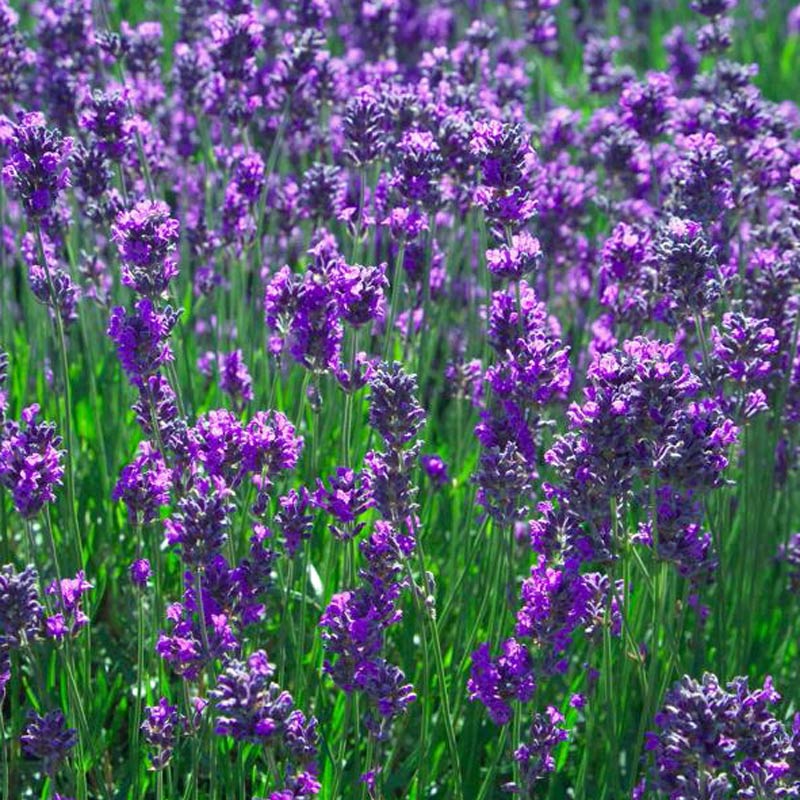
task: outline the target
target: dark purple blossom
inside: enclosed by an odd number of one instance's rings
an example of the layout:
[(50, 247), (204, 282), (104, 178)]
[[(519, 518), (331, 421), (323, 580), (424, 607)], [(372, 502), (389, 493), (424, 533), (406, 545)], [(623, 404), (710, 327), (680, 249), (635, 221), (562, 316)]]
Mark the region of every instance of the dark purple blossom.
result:
[(78, 739), (77, 730), (67, 727), (66, 720), (62, 711), (56, 710), (42, 715), (32, 711), (28, 715), (28, 721), (20, 738), (23, 753), (30, 758), (42, 761), (44, 770), (49, 776), (53, 777), (61, 764), (68, 756), (77, 743)]
[(681, 152), (685, 154), (676, 166), (673, 177), (674, 202), (676, 210), (682, 216), (705, 223), (717, 220), (734, 205), (732, 181), (732, 163), (728, 152), (712, 132), (692, 134), (681, 139), (679, 145)]
[(317, 752), (316, 718), (307, 719), (303, 713), (295, 708), (292, 696), (274, 682), (275, 668), (268, 660), (265, 651), (259, 650), (252, 654), (245, 663), (237, 660), (229, 660), (219, 678), (217, 686), (209, 692), (217, 710), (216, 734), (224, 736), (231, 736), (238, 741), (272, 746), (287, 754), (293, 762), (301, 766), (313, 766)]
[(648, 734), (647, 749), (651, 752), (654, 764), (646, 784), (649, 788), (669, 794), (680, 792), (686, 796), (709, 797), (724, 796), (733, 792), (741, 796), (759, 793), (777, 797), (790, 796), (800, 780), (796, 767), (792, 737), (769, 708), (781, 699), (768, 676), (762, 689), (750, 690), (747, 678), (736, 678), (723, 689), (714, 674), (706, 673), (700, 682), (686, 675), (667, 693), (662, 709), (654, 717), (658, 730)]
[(173, 355), (168, 339), (179, 318), (179, 312), (175, 312), (168, 306), (161, 311), (157, 310), (150, 299), (145, 297), (136, 302), (133, 312), (129, 314), (122, 306), (112, 309), (107, 333), (116, 344), (118, 357), (124, 370), (133, 383), (140, 386), (158, 371), (161, 366), (173, 360)]
[(383, 153), (385, 138), (382, 128), (383, 112), (381, 105), (371, 92), (365, 89), (349, 100), (345, 109), (342, 123), (345, 140), (344, 153), (355, 166), (364, 166), (374, 161)]
[(341, 317), (352, 326), (357, 328), (384, 317), (385, 312), (385, 291), (388, 285), (386, 274), (386, 262), (375, 266), (349, 265), (340, 260), (333, 274), (334, 291)]
[(126, 123), (128, 112), (128, 99), (125, 92), (116, 91), (108, 93), (96, 90), (86, 97), (79, 121), (80, 126), (94, 134), (99, 151), (112, 161), (118, 161), (124, 156), (129, 145), (131, 129)]
[(620, 96), (620, 105), (623, 110), (622, 119), (646, 141), (651, 141), (664, 132), (671, 112), (677, 105), (674, 86), (670, 77), (666, 73), (650, 72), (642, 83), (632, 81), (626, 84)]
[(42, 609), (38, 589), (38, 572), (30, 565), (18, 573), (11, 564), (0, 566), (0, 652), (6, 652), (11, 649), (18, 648), (39, 637), (42, 623)]
[(218, 355), (218, 366), (220, 378), (219, 383), (219, 388), (233, 399), (235, 408), (240, 409), (246, 404), (253, 400), (252, 379), (247, 366), (244, 362), (241, 350), (235, 350), (228, 353), (222, 353)]
[(122, 266), (122, 282), (140, 294), (150, 297), (157, 297), (166, 291), (170, 282), (178, 273), (177, 262), (174, 253), (179, 235), (179, 222), (171, 217), (169, 207), (165, 202), (144, 200), (137, 203), (132, 209), (120, 212), (112, 229), (112, 236), (119, 249)]
[(141, 588), (145, 587), (151, 575), (151, 569), (149, 561), (143, 557), (132, 562), (129, 569), (130, 577), (132, 582), (136, 587)]
[(512, 719), (513, 711), (510, 703), (514, 701), (527, 702), (531, 700), (536, 688), (531, 658), (527, 648), (511, 637), (502, 643), (502, 654), (493, 660), (490, 654), (489, 645), (484, 643), (472, 654), (472, 666), (467, 688), (471, 700), (479, 700), (485, 706), (492, 721), (498, 725), (505, 725)]
[(170, 705), (166, 699), (162, 697), (155, 706), (149, 706), (144, 709), (144, 721), (141, 726), (141, 730), (145, 743), (154, 750), (148, 754), (152, 770), (157, 771), (165, 769), (171, 760), (177, 738), (186, 729), (186, 718), (179, 713), (176, 706)]
[(317, 488), (312, 496), (314, 505), (328, 512), (340, 525), (331, 525), (331, 531), (338, 539), (349, 539), (358, 534), (363, 528), (363, 524), (357, 520), (366, 513), (370, 506), (370, 495), (363, 474), (346, 467), (339, 467), (334, 475), (328, 478), (329, 489), (318, 477)]
[(313, 517), (308, 512), (312, 505), (311, 498), (306, 488), (301, 486), (300, 490), (291, 490), (279, 499), (279, 509), (275, 516), (276, 524), (283, 536), (285, 549), (290, 557), (294, 556), (305, 541), (311, 537), (313, 522)]
[(47, 504), (55, 501), (54, 488), (61, 484), (64, 472), (62, 440), (52, 423), (38, 422), (39, 405), (32, 405), (22, 411), (22, 423), (7, 422), (0, 441), (0, 484), (10, 491), (16, 509), (25, 518), (32, 518)]
[(316, 162), (305, 172), (301, 188), (301, 196), (306, 213), (314, 220), (324, 222), (334, 219), (341, 209), (344, 200), (345, 186), (341, 168)]
[(2, 173), (4, 183), (15, 191), (21, 202), (26, 213), (32, 221), (37, 221), (52, 211), (60, 194), (70, 183), (69, 157), (73, 146), (72, 138), (63, 138), (59, 130), (46, 128), (44, 117), (39, 112), (21, 114), (8, 145), (6, 161)]
[(164, 526), (167, 544), (176, 548), (184, 562), (191, 567), (197, 567), (205, 565), (220, 551), (226, 542), (231, 522), (231, 516), (235, 508), (231, 500), (233, 493), (227, 486), (222, 478), (216, 477), (209, 479), (197, 479), (190, 492), (178, 501), (176, 513), (164, 520)]
[(659, 290), (664, 293), (681, 313), (699, 313), (713, 304), (723, 289), (716, 247), (709, 242), (701, 225), (691, 220), (673, 217), (659, 231), (653, 246), (653, 256), (658, 276)]
[(370, 382), (370, 400), (369, 423), (378, 432), (389, 447), (396, 449), (401, 448), (418, 435), (425, 422), (425, 413), (417, 398), (418, 390), (416, 376), (406, 373), (399, 361), (391, 364), (382, 364), (375, 372)]
[(434, 207), (439, 204), (440, 195), (438, 182), (442, 167), (442, 162), (440, 149), (433, 135), (429, 131), (412, 129), (404, 133), (394, 152), (396, 161), (391, 184), (406, 198), (412, 202), (428, 207)]
[(136, 524), (149, 524), (158, 519), (160, 507), (169, 504), (172, 476), (161, 454), (155, 450), (150, 442), (145, 441), (140, 444), (138, 453), (133, 462), (124, 467), (112, 495), (112, 499), (124, 502), (128, 510), (129, 519)]
[(425, 472), (435, 486), (439, 487), (447, 485), (450, 481), (450, 477), (448, 471), (448, 466), (440, 456), (436, 454), (428, 454), (420, 456), (420, 462)]
[(568, 731), (561, 726), (564, 722), (564, 717), (554, 706), (548, 706), (546, 713), (536, 713), (525, 740), (514, 753), (514, 758), (520, 765), (523, 786), (508, 784), (504, 788), (513, 793), (525, 795), (531, 793), (536, 783), (555, 770), (555, 760), (553, 752), (557, 746), (568, 739)]

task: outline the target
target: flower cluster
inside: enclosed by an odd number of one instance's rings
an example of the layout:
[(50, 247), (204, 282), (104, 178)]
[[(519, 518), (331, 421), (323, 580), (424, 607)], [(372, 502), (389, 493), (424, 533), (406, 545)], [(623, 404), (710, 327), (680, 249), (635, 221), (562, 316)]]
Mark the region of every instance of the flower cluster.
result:
[(0, 431), (0, 484), (10, 491), (16, 509), (24, 517), (31, 518), (40, 512), (45, 505), (55, 501), (55, 488), (61, 484), (64, 474), (62, 440), (52, 423), (38, 422), (39, 406), (35, 404), (23, 409), (21, 422), (7, 421)]
[(704, 673), (701, 682), (685, 675), (666, 695), (663, 706), (654, 719), (659, 730), (648, 734), (647, 748), (652, 755), (653, 769), (646, 782), (646, 787), (669, 794), (679, 792), (692, 796), (738, 793), (743, 796), (755, 792), (777, 796), (797, 790), (800, 785), (800, 769), (792, 735), (769, 709), (781, 699), (770, 678), (766, 679), (762, 689), (750, 690), (747, 678), (737, 678), (723, 688), (714, 674)]
[(218, 735), (231, 737), (238, 741), (266, 746), (291, 764), (289, 772), (292, 781), (305, 782), (307, 796), (316, 795), (321, 787), (315, 779), (318, 742), (316, 718), (307, 718), (300, 710), (295, 708), (292, 696), (273, 681), (275, 667), (268, 661), (266, 653), (260, 650), (255, 652), (244, 662), (233, 659), (228, 661), (218, 679), (216, 687), (209, 692), (217, 714), (215, 731)]
[(2, 172), (3, 182), (14, 191), (19, 198), (29, 219), (35, 223), (52, 212), (60, 194), (70, 183), (69, 157), (73, 144), (72, 139), (63, 137), (58, 129), (47, 127), (43, 115), (36, 112), (21, 114), (8, 144), (8, 153)]

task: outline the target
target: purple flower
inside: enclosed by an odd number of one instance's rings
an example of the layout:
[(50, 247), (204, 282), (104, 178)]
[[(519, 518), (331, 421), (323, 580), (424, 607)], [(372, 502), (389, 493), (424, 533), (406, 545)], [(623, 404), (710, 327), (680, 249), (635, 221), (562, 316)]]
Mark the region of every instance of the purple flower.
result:
[(6, 386), (8, 378), (8, 355), (0, 348), (0, 442), (2, 441), (3, 429), (6, 419), (6, 415), (8, 408), (8, 395), (6, 390)]
[(23, 753), (30, 758), (42, 760), (44, 770), (52, 779), (61, 764), (67, 757), (78, 741), (77, 731), (66, 726), (66, 722), (63, 712), (59, 710), (55, 710), (42, 715), (32, 711), (28, 713), (28, 721), (20, 738)]
[(118, 91), (107, 93), (95, 89), (86, 99), (79, 121), (80, 127), (90, 131), (95, 135), (99, 151), (113, 161), (118, 161), (125, 155), (129, 142), (131, 130), (126, 121), (128, 114), (128, 98), (125, 92)]
[[(159, 372), (137, 383), (139, 397), (132, 407), (137, 421), (145, 435), (157, 440), (159, 436), (166, 448), (182, 455), (187, 455), (188, 447), (186, 422), (180, 418), (175, 394), (167, 379)], [(154, 429), (154, 420), (158, 430)]]
[(348, 265), (342, 259), (335, 269), (332, 277), (336, 299), (341, 317), (352, 326), (357, 328), (382, 318), (385, 313), (385, 291), (388, 285), (386, 274), (386, 262), (376, 266)]
[(211, 478), (222, 478), (232, 487), (236, 486), (241, 479), (243, 472), (242, 466), (244, 445), (246, 440), (246, 434), (238, 418), (229, 409), (213, 409), (197, 418), (196, 425), (188, 431), (189, 448), (192, 459), (201, 465)]
[(670, 77), (666, 73), (649, 72), (644, 83), (630, 82), (626, 84), (620, 96), (620, 105), (623, 110), (622, 119), (646, 141), (653, 140), (665, 130), (670, 114), (677, 104), (674, 86)]
[(712, 328), (710, 337), (712, 345), (713, 358), (724, 377), (731, 381), (742, 385), (744, 389), (766, 386), (778, 367), (776, 358), (780, 348), (780, 341), (774, 327), (765, 319), (756, 319), (735, 311), (723, 314), (721, 326)]
[(512, 190), (523, 182), (528, 161), (535, 156), (529, 144), (528, 138), (521, 126), (494, 120), (483, 121), (477, 120), (473, 127), (470, 149), (480, 165), (483, 184), (489, 187), (506, 191)]
[(164, 520), (164, 525), (167, 544), (176, 548), (184, 562), (192, 568), (207, 564), (222, 548), (227, 540), (227, 532), (230, 526), (230, 519), (235, 507), (230, 499), (234, 494), (227, 486), (222, 478), (215, 477), (210, 479), (198, 479), (190, 492), (179, 500), (176, 513)]
[(723, 16), (733, 9), (736, 5), (736, 0), (691, 0), (690, 7), (698, 13), (706, 17), (711, 18)]
[(699, 313), (714, 303), (724, 288), (721, 281), (716, 247), (709, 243), (701, 225), (691, 220), (673, 217), (660, 229), (653, 246), (653, 257), (658, 274), (659, 288), (679, 310), (685, 313)]
[(42, 606), (39, 599), (37, 571), (30, 565), (18, 573), (11, 564), (0, 566), (0, 652), (6, 652), (13, 648), (18, 648), (27, 643), (36, 640), (40, 635), (42, 620)]
[(231, 736), (238, 741), (285, 747), (294, 761), (304, 766), (314, 764), (317, 752), (316, 718), (306, 719), (305, 715), (294, 707), (293, 697), (273, 681), (275, 670), (262, 649), (252, 654), (245, 662), (230, 659), (218, 679), (217, 686), (208, 693), (214, 701), (217, 713), (216, 734), (224, 736)]
[(532, 793), (535, 783), (555, 769), (554, 749), (568, 738), (568, 731), (561, 727), (565, 718), (555, 707), (549, 706), (545, 714), (539, 713), (535, 714), (525, 742), (518, 747), (514, 754), (514, 759), (520, 764), (523, 787), (518, 787), (513, 784), (508, 784), (503, 788), (518, 793)]
[(64, 474), (62, 442), (52, 423), (36, 422), (40, 406), (33, 404), (22, 411), (22, 424), (7, 422), (0, 441), (0, 484), (10, 491), (16, 509), (25, 518), (32, 518), (47, 504), (55, 501), (54, 487), (60, 485)]
[(132, 463), (124, 467), (112, 494), (112, 499), (117, 501), (122, 500), (128, 508), (129, 519), (136, 524), (149, 524), (158, 519), (160, 507), (169, 504), (172, 477), (161, 454), (155, 450), (150, 442), (145, 441), (140, 444), (138, 454)]
[(174, 252), (179, 236), (179, 222), (171, 217), (169, 207), (165, 202), (144, 200), (139, 202), (130, 210), (120, 212), (112, 229), (112, 237), (118, 246), (122, 263), (122, 283), (147, 297), (157, 297), (166, 291), (170, 282), (178, 273)]
[(293, 557), (302, 546), (302, 542), (307, 540), (311, 537), (313, 522), (313, 518), (308, 512), (312, 505), (311, 498), (306, 488), (302, 486), (299, 491), (293, 489), (279, 499), (279, 509), (275, 516), (275, 521), (284, 538), (284, 546), (289, 556)]
[(18, 96), (22, 74), (27, 61), (28, 52), (22, 35), (18, 29), (19, 16), (4, 0), (0, 5), (0, 97), (4, 98)]
[(270, 794), (269, 800), (308, 800), (321, 792), (322, 786), (314, 773), (309, 771), (304, 771), (294, 775), (290, 776), (286, 784), (286, 788)]
[(252, 378), (244, 361), (241, 350), (236, 350), (231, 352), (219, 354), (217, 358), (220, 377), (219, 388), (233, 399), (235, 408), (241, 410), (245, 404), (253, 400)]
[(244, 468), (257, 476), (257, 483), (262, 484), (261, 476), (268, 485), (270, 479), (276, 477), (279, 472), (290, 471), (295, 468), (302, 452), (304, 442), (302, 437), (297, 434), (294, 426), (283, 413), (275, 411), (258, 412), (246, 426), (242, 451)]
[(370, 91), (364, 89), (349, 100), (345, 108), (342, 122), (345, 141), (344, 152), (347, 157), (357, 167), (369, 164), (381, 156), (385, 145), (385, 137), (382, 127), (384, 121), (382, 107)]
[(747, 678), (736, 678), (723, 689), (714, 674), (706, 673), (700, 682), (686, 675), (667, 693), (662, 708), (655, 716), (657, 731), (648, 734), (647, 748), (652, 754), (654, 764), (647, 783), (648, 788), (668, 794), (679, 792), (686, 796), (715, 796), (714, 791), (743, 796), (760, 793), (778, 797), (797, 789), (799, 776), (796, 766), (792, 737), (769, 708), (780, 700), (770, 678), (766, 677), (763, 689), (750, 691)]
[(302, 278), (292, 274), (288, 267), (281, 269), (272, 279), (266, 288), (264, 304), (266, 325), (280, 332), (274, 343), (275, 350), (280, 353), (286, 346), (295, 360), (307, 367), (319, 370), (335, 370), (339, 362), (343, 332), (335, 289), (335, 274), (341, 257), (335, 249), (335, 244), (328, 235), (322, 234), (310, 252), (315, 258), (313, 264)]
[(337, 166), (315, 163), (305, 171), (301, 188), (301, 196), (306, 213), (314, 220), (323, 222), (334, 219), (341, 209), (344, 199), (345, 186), (341, 168)]
[(178, 735), (186, 729), (186, 718), (179, 713), (176, 706), (170, 705), (166, 699), (162, 697), (155, 706), (149, 706), (144, 709), (144, 720), (141, 726), (144, 742), (154, 750), (148, 754), (151, 764), (151, 768), (155, 771), (163, 770), (170, 762)]
[(539, 240), (526, 231), (522, 231), (518, 234), (512, 234), (510, 244), (502, 244), (499, 248), (486, 251), (487, 268), (494, 275), (501, 278), (518, 279), (536, 269), (542, 258), (542, 252)]
[(439, 487), (447, 485), (450, 480), (447, 465), (439, 455), (435, 454), (428, 454), (420, 456), (420, 462), (427, 475), (435, 486)]
[(357, 688), (357, 677), (360, 672), (377, 658), (382, 648), (384, 630), (401, 619), (401, 612), (391, 603), (386, 603), (384, 598), (375, 596), (364, 587), (354, 592), (348, 591), (337, 594), (332, 597), (320, 620), (321, 634), (328, 657), (325, 663), (325, 670), (342, 690), (350, 692)]
[(485, 706), (492, 721), (498, 725), (504, 725), (511, 721), (514, 712), (509, 702), (515, 701), (526, 702), (532, 700), (536, 687), (531, 658), (527, 648), (511, 637), (502, 643), (502, 655), (493, 660), (490, 654), (489, 644), (483, 643), (472, 655), (472, 667), (467, 686), (470, 700), (479, 700)]
[(55, 613), (45, 620), (45, 628), (47, 635), (55, 639), (60, 640), (67, 636), (74, 636), (89, 622), (89, 618), (84, 612), (81, 607), (82, 596), (94, 587), (85, 578), (85, 573), (81, 570), (72, 578), (64, 578), (59, 581), (54, 581), (45, 589), (48, 595), (55, 597), (54, 609)]
[(179, 312), (174, 311), (168, 306), (162, 311), (157, 311), (150, 299), (145, 297), (137, 301), (131, 314), (121, 307), (112, 309), (107, 333), (117, 346), (117, 353), (124, 370), (134, 384), (141, 385), (146, 379), (155, 374), (162, 365), (173, 360), (173, 354), (167, 340), (179, 318)]
[(148, 560), (142, 558), (134, 561), (130, 566), (129, 571), (131, 580), (134, 585), (140, 588), (145, 587), (151, 575), (151, 568)]
[(321, 480), (317, 478), (317, 488), (313, 495), (313, 502), (315, 506), (326, 511), (346, 527), (331, 526), (331, 530), (338, 539), (345, 540), (357, 535), (363, 528), (363, 524), (353, 524), (368, 511), (370, 497), (364, 475), (346, 467), (339, 467), (334, 475), (328, 478), (329, 490)]
[(394, 718), (405, 713), (408, 707), (417, 697), (412, 684), (408, 682), (405, 675), (401, 669), (383, 659), (362, 663), (356, 671), (356, 685), (374, 705), (377, 711), (377, 716), (370, 708), (364, 716), (364, 723), (366, 730), (379, 741), (387, 738), (390, 724)]
[(77, 304), (81, 296), (81, 289), (73, 282), (69, 273), (57, 266), (55, 248), (48, 236), (42, 232), (43, 245), (48, 271), (41, 262), (36, 235), (29, 233), (23, 237), (21, 250), (28, 266), (28, 274), (29, 284), (35, 297), (50, 309), (51, 315), (59, 314), (66, 327), (77, 319)]
[(551, 13), (554, 8), (559, 5), (560, 0), (523, 0), (518, 4), (524, 9), (525, 17), (526, 38), (529, 42), (537, 47), (544, 55), (551, 56), (556, 53), (557, 47), (558, 30), (555, 16)]
[[(166, 616), (170, 627), (169, 632), (160, 631), (155, 650), (158, 655), (168, 663), (176, 674), (188, 680), (195, 680), (208, 663), (216, 659), (226, 657), (239, 648), (239, 643), (234, 635), (229, 616), (210, 594), (207, 587), (201, 587), (201, 597), (196, 596), (194, 585), (195, 579), (191, 571), (185, 574), (186, 587), (183, 603), (174, 603), (167, 607)], [(210, 560), (205, 566), (206, 572), (214, 572), (218, 557)], [(203, 604), (203, 619), (200, 614), (200, 603)], [(205, 620), (205, 632), (201, 629)]]
[(666, 51), (670, 75), (682, 86), (688, 86), (696, 75), (700, 60), (700, 55), (687, 37), (685, 30), (681, 26), (676, 26), (662, 39)]
[(786, 545), (781, 545), (778, 550), (776, 557), (778, 561), (786, 564), (788, 569), (788, 575), (790, 588), (793, 593), (800, 593), (800, 533), (795, 533), (789, 539)]
[[(577, 573), (574, 568), (548, 566), (545, 558), (541, 555), (536, 565), (532, 567), (530, 577), (523, 582), (521, 590), (522, 605), (517, 614), (516, 635), (521, 638), (529, 638), (541, 648), (545, 661), (543, 666), (549, 671), (561, 671), (562, 667), (560, 660), (578, 630), (582, 630), (589, 636), (594, 635), (606, 625), (610, 625), (612, 634), (619, 635), (621, 624), (620, 610), (613, 599), (610, 578), (599, 573)], [(606, 611), (610, 607), (611, 613), (607, 616)]]
[(0, 646), (0, 703), (5, 702), (6, 692), (6, 688), (11, 678), (11, 665), (10, 654), (8, 650)]
[(220, 12), (207, 17), (206, 26), (210, 36), (210, 53), (214, 66), (227, 81), (242, 81), (251, 76), (255, 68), (255, 56), (262, 43), (264, 35), (262, 24), (254, 13), (231, 14)]
[(715, 221), (734, 205), (732, 182), (732, 164), (727, 149), (720, 144), (713, 133), (695, 133), (680, 139), (678, 145), (684, 156), (676, 165), (673, 178), (674, 203), (681, 215), (704, 223)]
[(418, 390), (416, 376), (406, 373), (399, 361), (391, 364), (382, 364), (374, 373), (370, 383), (371, 392), (370, 397), (369, 424), (380, 434), (384, 441), (390, 448), (399, 449), (417, 436), (425, 421), (425, 412), (417, 399)]
[(402, 195), (413, 203), (417, 203), (430, 208), (437, 206), (440, 200), (439, 179), (442, 167), (441, 153), (437, 142), (429, 131), (413, 129), (405, 132), (397, 146), (395, 153), (395, 167), (393, 173), (392, 184)]
[(71, 138), (64, 138), (58, 130), (46, 128), (44, 117), (39, 112), (20, 113), (18, 124), (14, 126), (12, 135), (8, 144), (6, 161), (2, 171), (2, 177), (5, 184), (16, 192), (28, 217), (35, 222), (47, 215), (53, 210), (59, 195), (69, 185), (70, 173), (68, 164), (73, 142)]

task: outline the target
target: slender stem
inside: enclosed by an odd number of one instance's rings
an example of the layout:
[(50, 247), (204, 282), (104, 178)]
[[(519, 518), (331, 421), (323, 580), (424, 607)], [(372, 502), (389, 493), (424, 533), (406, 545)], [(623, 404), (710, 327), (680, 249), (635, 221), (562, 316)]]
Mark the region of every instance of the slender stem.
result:
[(144, 686), (144, 615), (142, 589), (137, 586), (137, 678), (136, 697), (134, 703), (134, 714), (132, 760), (135, 771), (135, 787), (136, 797), (140, 796), (141, 788), (140, 784), (141, 778), (139, 764), (140, 725), (141, 726)]
[(392, 280), (390, 309), (389, 316), (386, 321), (384, 349), (384, 360), (388, 360), (391, 351), (394, 331), (394, 327), (399, 305), (400, 287), (405, 249), (405, 241), (401, 240), (398, 250), (394, 268)]
[(68, 509), (68, 521), (73, 530), (73, 545), (76, 551), (77, 564), (82, 565), (82, 546), (78, 522), (76, 514), (73, 459), (74, 445), (72, 427), (72, 403), (66, 340), (63, 322), (58, 305), (50, 268), (46, 255), (41, 227), (37, 223), (36, 232), (38, 252), (47, 281), (51, 308), (56, 331), (64, 390), (64, 409), (62, 421), (65, 438), (65, 458), (66, 464), (65, 475)]
[[(464, 795), (463, 791), (460, 759), (451, 708), (441, 643), (435, 618), (424, 608), (422, 608), (423, 618), (428, 625), (432, 644), (442, 706), (443, 716), (448, 747), (450, 755), (454, 781), (454, 798), (463, 800)], [(420, 570), (427, 589), (427, 585), (424, 556), (421, 542), (417, 542), (417, 554)]]

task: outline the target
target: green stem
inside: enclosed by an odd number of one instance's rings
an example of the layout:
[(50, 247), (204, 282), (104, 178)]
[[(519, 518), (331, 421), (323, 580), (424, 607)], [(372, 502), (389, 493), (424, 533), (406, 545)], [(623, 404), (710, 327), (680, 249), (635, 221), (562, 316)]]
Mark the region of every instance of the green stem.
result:
[(36, 224), (36, 235), (39, 258), (45, 273), (56, 332), (64, 391), (64, 408), (62, 421), (65, 438), (65, 478), (68, 508), (68, 522), (72, 529), (77, 565), (82, 565), (82, 547), (78, 522), (76, 514), (73, 459), (74, 448), (72, 422), (72, 402), (65, 332), (62, 318), (57, 304), (55, 290), (49, 265), (46, 255), (41, 227)]
[(384, 348), (384, 360), (388, 360), (391, 352), (394, 332), (394, 327), (399, 305), (400, 289), (401, 279), (405, 249), (405, 241), (401, 239), (395, 263), (392, 280), (390, 309), (389, 316), (386, 322)]

